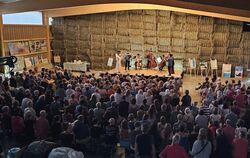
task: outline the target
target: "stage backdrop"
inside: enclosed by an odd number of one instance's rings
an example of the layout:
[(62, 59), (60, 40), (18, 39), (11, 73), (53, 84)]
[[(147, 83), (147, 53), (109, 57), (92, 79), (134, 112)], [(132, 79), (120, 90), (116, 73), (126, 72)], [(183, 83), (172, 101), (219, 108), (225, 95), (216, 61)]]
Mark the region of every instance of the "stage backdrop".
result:
[(243, 23), (229, 20), (194, 15), (175, 12), (155, 10), (132, 10), (128, 11), (121, 11), (117, 12), (96, 14), (54, 18), (52, 25), (53, 40), (52, 47), (55, 54), (62, 56), (63, 60), (68, 61), (79, 60), (88, 60), (94, 69), (108, 69), (107, 63), (109, 58), (114, 57), (117, 50), (127, 50), (135, 54), (139, 53), (143, 55), (146, 51), (151, 50), (158, 53), (158, 55), (168, 51), (174, 54), (175, 58), (183, 58), (187, 60), (189, 58), (196, 58), (208, 59), (211, 57), (218, 59), (218, 70), (221, 71), (223, 62), (231, 63), (234, 66), (241, 64), (247, 65), (247, 61), (250, 60), (249, 56), (250, 52), (250, 32), (242, 32)]

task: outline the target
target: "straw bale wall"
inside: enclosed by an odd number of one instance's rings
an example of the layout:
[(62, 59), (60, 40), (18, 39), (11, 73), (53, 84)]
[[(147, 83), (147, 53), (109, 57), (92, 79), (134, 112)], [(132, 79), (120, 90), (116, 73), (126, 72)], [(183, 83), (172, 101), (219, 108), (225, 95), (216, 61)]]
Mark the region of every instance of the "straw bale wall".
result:
[(241, 64), (247, 64), (250, 59), (250, 32), (243, 32), (243, 22), (215, 18), (161, 10), (132, 10), (130, 11), (122, 11), (96, 14), (54, 18), (52, 25), (53, 41), (52, 46), (54, 53), (60, 55), (64, 61), (72, 61), (76, 59), (85, 60), (89, 61), (93, 69), (108, 69), (107, 62), (109, 57), (115, 57), (115, 53), (119, 50), (127, 50), (135, 55), (138, 53), (143, 55), (148, 51), (152, 50), (157, 56), (167, 52), (173, 53), (176, 58), (180, 58), (187, 59), (192, 57), (209, 59), (210, 58), (217, 58), (220, 67), (225, 62), (230, 62), (234, 65)]

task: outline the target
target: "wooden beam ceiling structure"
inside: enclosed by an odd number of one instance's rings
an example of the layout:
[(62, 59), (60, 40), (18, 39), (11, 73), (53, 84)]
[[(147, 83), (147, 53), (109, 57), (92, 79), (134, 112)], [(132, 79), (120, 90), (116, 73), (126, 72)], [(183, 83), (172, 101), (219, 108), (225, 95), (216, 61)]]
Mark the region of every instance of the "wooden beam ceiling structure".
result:
[(200, 0), (0, 0), (0, 14), (4, 14), (21, 12), (32, 11), (48, 11), (48, 15), (51, 17), (76, 15), (115, 11), (123, 10), (142, 9), (157, 9), (177, 11), (182, 12), (201, 15), (217, 17), (241, 21), (250, 21), (250, 1), (246, 0), (206, 0), (208, 1)]

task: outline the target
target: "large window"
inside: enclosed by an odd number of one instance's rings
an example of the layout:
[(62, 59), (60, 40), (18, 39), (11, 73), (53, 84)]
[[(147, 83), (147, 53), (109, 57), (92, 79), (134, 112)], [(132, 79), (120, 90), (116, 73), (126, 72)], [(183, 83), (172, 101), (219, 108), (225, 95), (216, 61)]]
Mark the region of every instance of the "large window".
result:
[(43, 23), (42, 17), (42, 13), (40, 12), (25, 12), (21, 13), (9, 14), (4, 14), (3, 17), (3, 24), (27, 24), (38, 25), (42, 25)]

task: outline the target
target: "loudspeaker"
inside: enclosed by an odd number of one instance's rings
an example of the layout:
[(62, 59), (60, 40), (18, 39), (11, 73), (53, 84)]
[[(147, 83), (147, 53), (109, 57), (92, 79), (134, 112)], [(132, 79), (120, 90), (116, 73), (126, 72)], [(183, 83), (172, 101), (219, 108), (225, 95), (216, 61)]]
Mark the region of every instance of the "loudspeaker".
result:
[(250, 22), (244, 22), (243, 25), (243, 31), (246, 32), (250, 32)]

